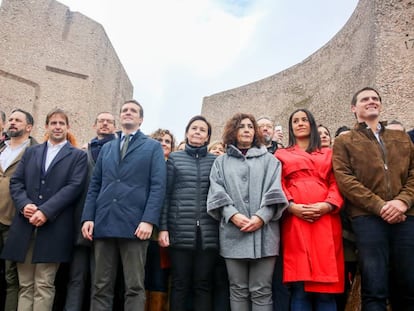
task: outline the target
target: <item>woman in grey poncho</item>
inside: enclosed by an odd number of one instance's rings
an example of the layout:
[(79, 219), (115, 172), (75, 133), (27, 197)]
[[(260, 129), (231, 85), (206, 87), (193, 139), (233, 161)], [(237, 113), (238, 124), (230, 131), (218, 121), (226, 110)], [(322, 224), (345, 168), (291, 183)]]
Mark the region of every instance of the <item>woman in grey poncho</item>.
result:
[(215, 218), (220, 221), (220, 253), (225, 259), (229, 276), (231, 309), (241, 311), (272, 310), (272, 276), (276, 258), (279, 253), (279, 220), (288, 203), (281, 187), (281, 166), (279, 161), (267, 151), (263, 144), (263, 140), (254, 117), (249, 114), (238, 113), (229, 120), (224, 129), (223, 140), (227, 146), (227, 153), (217, 158), (213, 165), (210, 176), (210, 187), (207, 204), (208, 213)]

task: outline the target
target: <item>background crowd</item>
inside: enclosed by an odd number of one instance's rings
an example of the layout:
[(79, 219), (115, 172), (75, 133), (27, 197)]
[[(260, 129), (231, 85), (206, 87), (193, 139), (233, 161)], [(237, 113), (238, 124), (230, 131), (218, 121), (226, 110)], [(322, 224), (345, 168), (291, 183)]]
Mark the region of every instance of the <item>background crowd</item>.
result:
[(144, 116), (143, 106), (135, 100), (126, 101), (121, 107), (118, 127), (113, 114), (104, 111), (98, 114), (93, 125), (97, 135), (85, 146), (79, 146), (70, 131), (69, 117), (63, 109), (53, 109), (45, 118), (45, 141), (39, 143), (30, 136), (34, 121), (30, 113), (21, 109), (13, 110), (8, 117), (1, 112), (0, 171), (0, 204), (1, 310), (185, 310), (290, 311), (414, 310), (414, 266), (411, 262), (414, 255), (414, 209), (414, 149), (411, 130), (408, 135), (400, 121), (381, 122), (382, 99), (375, 89), (367, 87), (356, 92), (351, 101), (351, 111), (356, 117), (355, 125), (338, 127), (333, 138), (327, 127), (317, 122), (308, 109), (298, 109), (289, 114), (286, 147), (282, 129), (268, 116), (255, 117), (248, 113), (236, 113), (227, 121), (220, 141), (210, 142), (212, 128), (205, 116), (193, 116), (185, 126), (185, 140), (179, 144), (168, 129), (159, 129), (147, 137), (140, 129)]

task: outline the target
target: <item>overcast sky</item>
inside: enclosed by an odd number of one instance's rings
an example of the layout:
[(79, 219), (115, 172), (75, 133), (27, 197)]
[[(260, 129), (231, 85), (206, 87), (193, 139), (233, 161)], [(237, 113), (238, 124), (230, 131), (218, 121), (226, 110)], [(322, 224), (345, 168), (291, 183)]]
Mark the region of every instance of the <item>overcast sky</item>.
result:
[(159, 127), (171, 129), (179, 141), (183, 138), (185, 125), (192, 116), (200, 113), (203, 97), (259, 80), (288, 68), (303, 60), (324, 45), (342, 28), (353, 12), (357, 4), (357, 0), (316, 0), (310, 1), (278, 0), (76, 0), (59, 0), (72, 10), (79, 12), (102, 24), (134, 87), (134, 97), (144, 105), (145, 116), (142, 128), (147, 135)]

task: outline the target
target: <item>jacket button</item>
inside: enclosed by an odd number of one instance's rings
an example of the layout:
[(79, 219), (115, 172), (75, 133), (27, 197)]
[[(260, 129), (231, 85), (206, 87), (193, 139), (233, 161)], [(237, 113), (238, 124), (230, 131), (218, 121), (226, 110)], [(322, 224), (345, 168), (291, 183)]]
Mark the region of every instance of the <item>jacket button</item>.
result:
[(39, 199), (43, 199), (43, 196), (41, 195), (38, 196)]
[(117, 199), (113, 199), (113, 202), (117, 202)]
[(41, 184), (45, 184), (45, 180), (41, 180)]

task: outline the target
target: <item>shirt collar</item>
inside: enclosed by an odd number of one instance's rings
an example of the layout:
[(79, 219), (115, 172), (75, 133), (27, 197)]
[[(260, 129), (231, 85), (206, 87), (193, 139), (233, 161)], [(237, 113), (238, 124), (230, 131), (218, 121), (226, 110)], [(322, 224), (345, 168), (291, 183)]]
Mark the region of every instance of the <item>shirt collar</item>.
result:
[(64, 146), (67, 142), (67, 140), (65, 140), (58, 144), (54, 145), (48, 140), (47, 143), (47, 147), (50, 148), (60, 148)]

